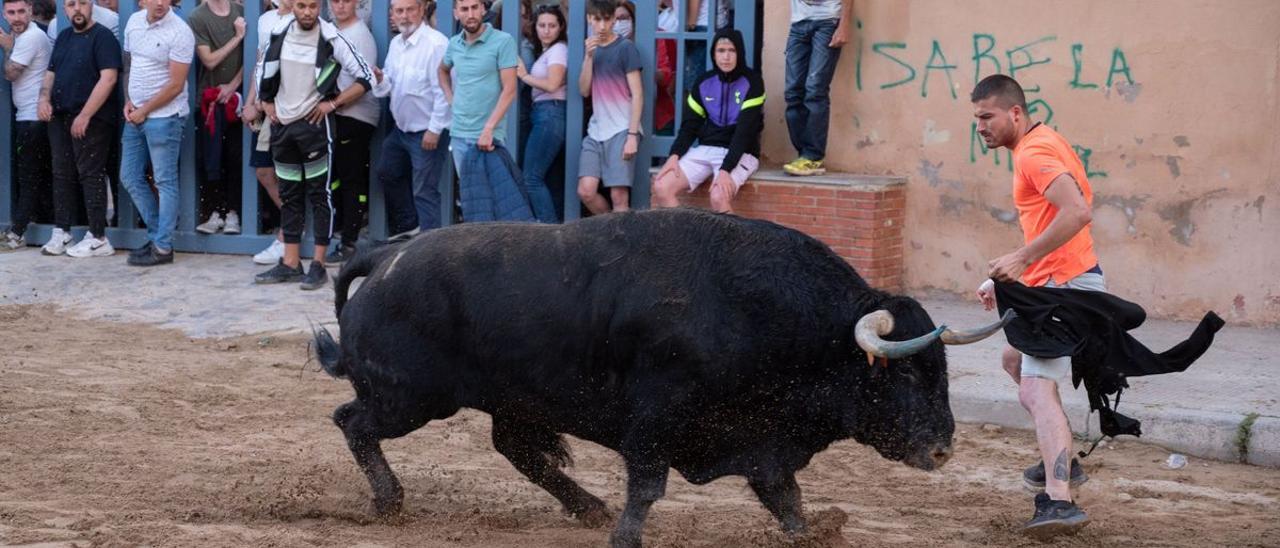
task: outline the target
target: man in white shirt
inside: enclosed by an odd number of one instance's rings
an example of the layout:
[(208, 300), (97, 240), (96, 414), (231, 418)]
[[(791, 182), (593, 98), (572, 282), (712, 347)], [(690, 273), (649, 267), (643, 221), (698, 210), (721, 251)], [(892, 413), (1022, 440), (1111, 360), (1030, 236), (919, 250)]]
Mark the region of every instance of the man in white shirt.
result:
[(5, 53), (4, 75), (12, 84), (12, 98), (16, 113), (16, 133), (17, 151), (13, 158), (16, 164), (18, 201), (12, 226), (0, 236), (0, 252), (20, 249), (26, 245), (25, 232), (39, 198), (51, 195), (51, 162), (47, 125), (38, 119), (37, 110), (40, 88), (47, 68), (52, 47), (41, 30), (31, 21), (32, 7), (30, 0), (3, 0), (4, 16), (11, 29), (11, 34), (0, 30), (0, 46)]
[[(370, 165), (370, 143), (379, 121), (381, 108), (378, 98), (371, 93), (367, 93), (335, 113), (335, 131), (332, 190), (337, 227), (341, 232), (341, 241), (331, 247), (327, 263), (340, 263), (354, 254), (359, 233), (365, 225)], [(360, 17), (356, 0), (329, 0), (330, 12), (341, 36), (352, 44), (358, 53), (371, 64), (377, 60), (377, 44), (368, 26)], [(338, 76), (338, 89), (345, 89), (356, 84), (355, 78), (346, 72)]]
[[(142, 10), (133, 14), (126, 24), (124, 44), (125, 84), (126, 93), (120, 177), (147, 228), (148, 244), (130, 254), (128, 264), (135, 266), (153, 266), (173, 262), (172, 234), (176, 227), (179, 207), (178, 164), (189, 107), (187, 77), (195, 50), (195, 38), (190, 28), (171, 8), (171, 0), (141, 0)], [(149, 160), (152, 167), (156, 194), (152, 193), (144, 174)]]
[(391, 96), (390, 105), (395, 124), (383, 142), (378, 174), (384, 186), (390, 231), (395, 234), (438, 228), (441, 224), (441, 172), (448, 157), (451, 110), (440, 86), (438, 70), (448, 44), (448, 38), (424, 22), (426, 3), (422, 0), (393, 0), (391, 6), (392, 16), (399, 33), (390, 43), (385, 70), (373, 92), (380, 97)]

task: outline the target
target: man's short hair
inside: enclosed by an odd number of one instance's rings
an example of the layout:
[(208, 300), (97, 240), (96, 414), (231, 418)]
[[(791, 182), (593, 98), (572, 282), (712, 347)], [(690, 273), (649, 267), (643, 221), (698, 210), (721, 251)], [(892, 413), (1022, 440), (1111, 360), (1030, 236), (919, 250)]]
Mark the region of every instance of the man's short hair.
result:
[(5, 4), (10, 3), (21, 2), (25, 3), (29, 5), (33, 5), (33, 4), (32, 0), (3, 0), (4, 5)]
[(589, 0), (586, 11), (587, 16), (594, 15), (603, 18), (611, 18), (615, 15), (618, 4), (618, 0)]
[(1027, 106), (1024, 91), (1018, 82), (1009, 76), (996, 74), (985, 78), (978, 83), (971, 93), (971, 102), (975, 103), (993, 97), (997, 98), (998, 104), (1003, 108), (1011, 108), (1019, 105), (1025, 113)]

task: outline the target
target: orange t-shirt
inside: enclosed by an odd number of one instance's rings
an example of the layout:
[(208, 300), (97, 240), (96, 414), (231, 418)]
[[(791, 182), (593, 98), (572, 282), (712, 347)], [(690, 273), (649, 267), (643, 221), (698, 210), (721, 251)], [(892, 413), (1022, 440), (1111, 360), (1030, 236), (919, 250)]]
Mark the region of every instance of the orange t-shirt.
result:
[[(1070, 144), (1058, 133), (1044, 124), (1039, 124), (1024, 136), (1013, 151), (1014, 174), (1013, 195), (1025, 241), (1027, 245), (1043, 233), (1056, 216), (1058, 209), (1044, 196), (1053, 179), (1065, 173), (1070, 174), (1078, 184), (1088, 205), (1092, 205), (1092, 192), (1082, 163)], [(1031, 287), (1045, 285), (1051, 278), (1058, 283), (1063, 283), (1091, 269), (1098, 264), (1089, 225), (1085, 225), (1072, 239), (1029, 266), (1023, 274), (1023, 281)]]

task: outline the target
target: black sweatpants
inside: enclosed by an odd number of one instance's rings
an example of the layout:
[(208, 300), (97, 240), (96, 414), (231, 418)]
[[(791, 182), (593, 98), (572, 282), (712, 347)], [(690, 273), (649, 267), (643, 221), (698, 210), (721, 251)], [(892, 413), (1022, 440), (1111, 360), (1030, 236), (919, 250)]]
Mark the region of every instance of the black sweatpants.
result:
[(273, 124), (271, 128), (271, 150), (279, 185), (281, 201), (281, 220), (283, 237), (286, 244), (296, 244), (301, 242), (301, 236), (305, 223), (305, 212), (307, 204), (311, 205), (314, 239), (315, 245), (327, 246), (332, 236), (333, 210), (329, 182), (330, 184), (334, 123), (334, 116), (330, 115), (321, 123), (313, 125), (304, 118), (285, 125)]
[(80, 139), (72, 138), (71, 131), (74, 115), (54, 115), (47, 127), (51, 154), (54, 195), (55, 225), (59, 228), (69, 231), (74, 220), (79, 199), (83, 198), (90, 232), (99, 237), (105, 236), (108, 174), (107, 168), (113, 136), (119, 136), (112, 125), (94, 119), (88, 124), (85, 136)]
[(14, 159), (16, 164), (17, 206), (13, 219), (11, 230), (18, 235), (23, 235), (38, 206), (52, 202), (52, 177), (48, 130), (48, 124), (41, 121), (18, 121), (16, 125), (17, 144)]
[(369, 177), (370, 169), (370, 142), (376, 127), (351, 117), (335, 115), (337, 140), (334, 147), (333, 170), (331, 189), (338, 210), (335, 215), (341, 220), (342, 244), (345, 246), (354, 246), (361, 230), (367, 223)]

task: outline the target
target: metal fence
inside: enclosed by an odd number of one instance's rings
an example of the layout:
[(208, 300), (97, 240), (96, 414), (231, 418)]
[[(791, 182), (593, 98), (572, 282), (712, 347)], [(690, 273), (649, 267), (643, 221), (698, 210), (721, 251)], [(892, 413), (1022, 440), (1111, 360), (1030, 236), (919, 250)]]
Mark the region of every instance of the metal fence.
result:
[[(684, 75), (687, 62), (701, 63), (700, 70), (708, 67), (709, 57), (686, 59), (690, 47), (704, 43), (709, 52), (719, 3), (728, 3), (732, 14), (730, 25), (742, 31), (749, 51), (745, 52), (749, 65), (755, 66), (758, 9), (756, 0), (707, 0), (710, 25), (695, 31), (687, 30), (684, 2), (679, 2), (677, 32), (657, 32), (658, 0), (636, 0), (635, 41), (645, 62), (643, 81), (645, 86), (644, 133), (636, 163), (631, 203), (636, 208), (647, 207), (649, 200), (649, 165), (665, 158), (675, 136), (654, 135), (653, 116), (656, 89), (655, 56), (658, 40), (674, 40), (677, 46), (675, 81), (676, 132), (687, 84)], [(180, 215), (173, 246), (179, 251), (246, 254), (257, 252), (271, 243), (275, 235), (259, 231), (258, 180), (247, 162), (252, 144), (246, 127), (242, 137), (242, 200), (238, 209), (244, 228), (240, 235), (204, 235), (195, 231), (199, 219), (195, 115), (189, 116), (180, 161)], [(584, 101), (576, 86), (584, 54), (587, 31), (585, 0), (569, 0), (567, 102), (564, 193), (562, 197), (566, 221), (579, 218), (581, 209), (576, 190), (577, 168), (584, 129)], [(9, 226), (15, 204), (13, 123), (14, 113), (10, 85), (0, 85), (0, 192), (0, 226)], [(117, 223), (107, 229), (107, 236), (115, 247), (129, 249), (144, 245), (147, 237), (123, 188), (113, 187)], [(247, 95), (249, 76), (256, 57), (257, 21), (262, 12), (259, 0), (247, 0), (244, 6), (246, 30), (244, 54), (245, 82), (242, 92)], [(378, 46), (378, 66), (384, 61), (390, 39), (389, 0), (372, 0), (369, 24)], [(384, 197), (375, 169), (370, 178), (369, 203), (369, 233), (374, 238), (386, 237)], [(444, 162), (445, 176), (441, 178), (442, 218), (446, 224), (457, 221), (452, 162)], [(520, 138), (519, 113), (521, 106), (516, 100), (507, 114), (507, 135), (504, 142), (515, 155), (524, 144)], [(439, 0), (436, 14), (438, 27), (446, 36), (456, 33), (452, 14), (453, 0)], [(502, 9), (501, 28), (518, 37), (521, 26), (519, 9)], [(49, 239), (53, 225), (32, 223), (26, 232), (28, 243), (43, 243)], [(120, 1), (118, 38), (122, 41), (126, 23), (138, 6), (131, 0)], [(196, 78), (199, 61), (195, 58), (189, 80), (192, 114), (199, 112)], [(377, 165), (382, 129), (374, 136), (372, 167)], [(59, 29), (70, 28), (61, 4), (57, 1)], [(310, 252), (310, 236), (304, 236), (303, 254)], [(81, 237), (86, 227), (73, 227), (74, 238)], [(504, 0), (508, 8), (520, 5), (518, 0)], [(184, 17), (197, 7), (193, 4), (184, 7)], [(108, 170), (118, 170), (117, 165), (109, 164)]]

